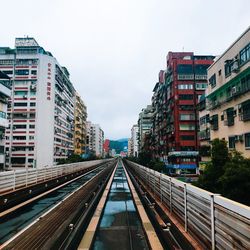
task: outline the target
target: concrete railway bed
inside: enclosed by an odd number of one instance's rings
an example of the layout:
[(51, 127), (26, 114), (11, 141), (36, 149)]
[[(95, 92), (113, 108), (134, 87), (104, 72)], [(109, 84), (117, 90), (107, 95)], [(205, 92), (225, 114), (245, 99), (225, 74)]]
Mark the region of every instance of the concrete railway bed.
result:
[(75, 244), (79, 227), (87, 223), (84, 222), (90, 220), (91, 216), (91, 208), (97, 201), (105, 184), (108, 180), (115, 163), (113, 162), (107, 165), (97, 174), (95, 175), (63, 200), (32, 222), (19, 232), (18, 232), (10, 239), (0, 245), (0, 249), (66, 249), (65, 246), (69, 244)]

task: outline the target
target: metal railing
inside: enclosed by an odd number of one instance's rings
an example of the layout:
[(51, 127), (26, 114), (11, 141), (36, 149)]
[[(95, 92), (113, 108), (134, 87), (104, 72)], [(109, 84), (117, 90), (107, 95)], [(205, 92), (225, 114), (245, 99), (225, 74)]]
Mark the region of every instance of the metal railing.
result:
[(127, 161), (129, 167), (133, 169), (137, 177), (151, 189), (165, 207), (167, 207), (171, 214), (176, 217), (187, 233), (191, 235), (202, 245), (204, 249), (250, 249), (250, 207), (246, 206), (223, 197), (218, 194), (211, 193), (187, 183), (182, 182), (170, 177), (145, 167), (135, 163)]
[(77, 163), (58, 165), (50, 167), (46, 167), (39, 169), (31, 169), (15, 170), (3, 172), (0, 173), (0, 194), (8, 191), (15, 190), (19, 188), (46, 181), (51, 179), (70, 174), (104, 162), (108, 160), (95, 160), (93, 161), (79, 162)]

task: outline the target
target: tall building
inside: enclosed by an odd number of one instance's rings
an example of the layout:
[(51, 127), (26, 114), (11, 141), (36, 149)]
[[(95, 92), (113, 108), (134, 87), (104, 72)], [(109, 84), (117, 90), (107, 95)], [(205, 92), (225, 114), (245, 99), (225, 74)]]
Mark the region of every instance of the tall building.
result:
[(8, 126), (7, 113), (7, 108), (8, 98), (10, 98), (11, 94), (11, 87), (10, 78), (5, 74), (1, 71), (0, 72), (0, 170), (4, 169), (5, 163), (5, 131)]
[(75, 124), (74, 133), (74, 153), (80, 155), (84, 155), (86, 152), (86, 147), (87, 127), (87, 110), (86, 106), (78, 93), (76, 93), (75, 96), (75, 101), (74, 105), (75, 107), (74, 116), (75, 114), (74, 121), (74, 126)]
[(104, 156), (109, 156), (110, 146), (110, 140), (109, 139), (105, 139), (103, 146)]
[(225, 139), (228, 143), (229, 149), (235, 149), (243, 153), (244, 157), (250, 157), (250, 97), (249, 93), (250, 89), (250, 26), (218, 59), (214, 62), (208, 70), (209, 85), (207, 91), (207, 101), (210, 119), (210, 133), (211, 140), (216, 138)]
[(8, 115), (9, 127), (6, 131), (6, 165), (8, 168), (23, 167), (30, 167), (39, 168), (56, 164), (60, 159), (67, 158), (74, 151), (73, 142), (74, 114), (74, 100), (75, 90), (69, 78), (70, 76), (68, 70), (60, 65), (52, 54), (41, 47), (34, 38), (16, 38), (14, 50), (4, 47), (0, 48), (0, 69), (8, 75), (12, 80), (12, 95), (8, 107)]
[(128, 140), (128, 150), (127, 154), (129, 157), (133, 156), (132, 145), (132, 140), (130, 137)]
[(88, 149), (88, 153), (92, 153), (91, 152), (95, 154), (95, 156), (99, 157), (103, 157), (104, 153), (103, 151), (104, 137), (104, 133), (99, 124), (92, 124), (89, 120), (87, 123), (87, 135)]
[(131, 152), (132, 156), (137, 157), (138, 157), (138, 125), (133, 125), (131, 129)]
[(214, 56), (197, 56), (190, 52), (169, 52), (167, 58), (167, 70), (159, 72), (159, 80), (154, 89), (154, 93), (152, 99), (152, 105), (154, 109), (154, 113), (152, 135), (152, 144), (154, 148), (154, 156), (161, 159), (166, 162), (170, 172), (175, 173), (196, 173), (197, 169), (199, 142), (197, 134), (198, 134), (199, 124), (198, 113), (196, 107), (207, 86), (207, 68), (213, 63)]
[(142, 110), (139, 115), (138, 124), (138, 151), (141, 152), (145, 150), (144, 146), (145, 146), (147, 136), (150, 132), (152, 127), (152, 124), (153, 110), (151, 105), (147, 105), (147, 107), (143, 109)]

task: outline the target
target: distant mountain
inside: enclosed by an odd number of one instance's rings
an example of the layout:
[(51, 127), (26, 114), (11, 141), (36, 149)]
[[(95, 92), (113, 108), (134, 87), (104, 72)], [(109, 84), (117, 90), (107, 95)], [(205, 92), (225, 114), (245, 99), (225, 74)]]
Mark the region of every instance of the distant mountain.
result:
[(110, 140), (110, 146), (109, 144), (110, 149), (115, 149), (118, 154), (122, 151), (127, 151), (128, 143), (128, 139), (124, 138), (123, 139), (115, 140)]
[(120, 139), (116, 140), (116, 141), (121, 142), (128, 142), (128, 138), (124, 138)]

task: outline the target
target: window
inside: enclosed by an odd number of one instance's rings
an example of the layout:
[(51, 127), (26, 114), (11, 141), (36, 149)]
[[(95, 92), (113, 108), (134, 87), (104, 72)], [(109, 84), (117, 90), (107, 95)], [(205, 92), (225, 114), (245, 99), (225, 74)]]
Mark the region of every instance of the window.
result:
[(17, 118), (21, 119), (25, 118), (26, 119), (27, 118), (27, 114), (25, 113), (14, 113), (13, 116), (13, 118)]
[(250, 150), (250, 133), (246, 133), (245, 136), (245, 148), (249, 148)]
[(17, 107), (26, 107), (27, 105), (27, 103), (14, 103), (14, 106)]
[(34, 129), (35, 127), (35, 125), (30, 124), (29, 127), (30, 129)]
[(243, 121), (249, 121), (250, 119), (250, 99), (244, 102), (239, 105), (238, 110), (240, 116), (240, 120)]
[(233, 126), (234, 124), (234, 119), (235, 113), (234, 108), (228, 108), (228, 109), (224, 111), (224, 117), (225, 121), (224, 119), (224, 124), (228, 126)]
[(27, 93), (29, 92), (25, 91), (14, 91), (14, 95), (23, 96), (27, 96)]
[(193, 84), (179, 84), (178, 87), (179, 90), (182, 90), (193, 89)]
[(26, 136), (13, 136), (13, 140), (26, 140)]
[(33, 159), (28, 159), (29, 164), (30, 163), (33, 163)]
[(229, 148), (231, 149), (235, 149), (235, 136), (231, 136), (230, 138), (229, 136)]
[(181, 110), (194, 110), (194, 106), (192, 105), (180, 105), (179, 108)]
[(189, 94), (180, 94), (179, 97), (180, 100), (193, 100), (193, 95)]
[(221, 70), (219, 70), (218, 73), (219, 76), (221, 76)]
[(16, 70), (15, 73), (17, 75), (29, 75), (29, 70), (27, 69), (23, 70)]
[(245, 48), (240, 51), (240, 64), (244, 64), (245, 62), (249, 61), (250, 57), (250, 42)]
[(210, 119), (211, 129), (214, 130), (218, 130), (218, 114), (211, 116)]
[(195, 120), (195, 115), (191, 113), (192, 114), (180, 114), (180, 118), (178, 119), (183, 120)]
[(15, 81), (15, 85), (27, 85), (29, 82), (30, 81)]
[(182, 74), (186, 75), (187, 74), (193, 74), (193, 68), (192, 64), (180, 64), (178, 65), (177, 66), (177, 74)]
[(13, 73), (13, 71), (11, 70), (3, 70), (2, 72), (8, 75), (12, 75)]
[(25, 159), (27, 158), (23, 157), (14, 157), (16, 158), (11, 158), (11, 163), (14, 164), (25, 164)]
[(13, 126), (13, 130), (18, 129), (26, 129), (26, 125), (24, 124), (17, 124), (19, 125), (15, 125)]
[(34, 136), (29, 136), (29, 140), (34, 140)]
[(181, 140), (194, 140), (194, 138), (195, 140), (194, 135), (182, 135), (181, 138)]
[(32, 102), (30, 103), (30, 107), (32, 107), (36, 106), (36, 103)]
[(37, 75), (37, 71), (35, 70), (31, 70), (31, 74), (33, 75)]
[(214, 88), (216, 85), (216, 76), (214, 73), (209, 79), (209, 83), (211, 86), (211, 88)]
[(180, 124), (179, 128), (181, 129), (179, 130), (185, 130), (183, 131), (190, 130), (195, 130), (195, 125), (193, 124)]
[(207, 83), (196, 83), (196, 89), (199, 90), (205, 90), (207, 87)]

